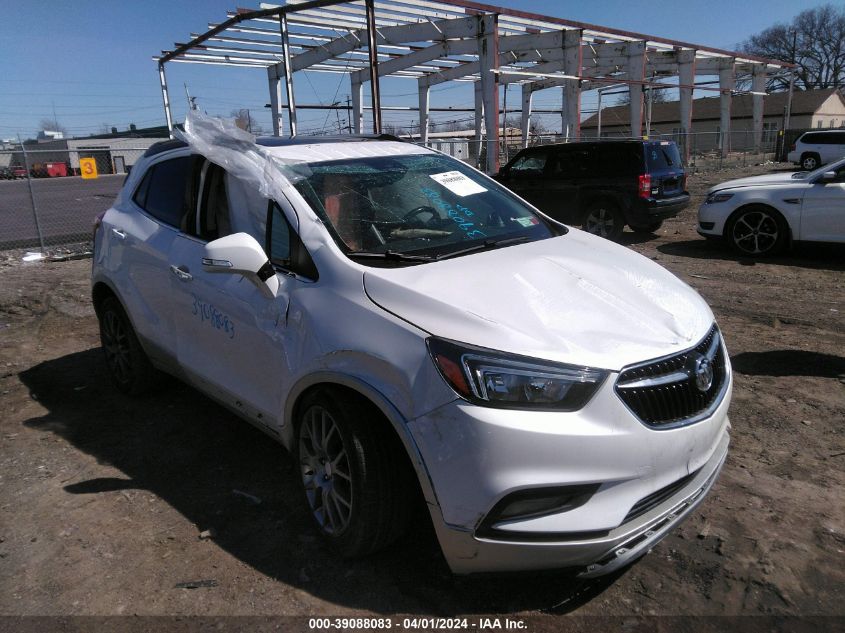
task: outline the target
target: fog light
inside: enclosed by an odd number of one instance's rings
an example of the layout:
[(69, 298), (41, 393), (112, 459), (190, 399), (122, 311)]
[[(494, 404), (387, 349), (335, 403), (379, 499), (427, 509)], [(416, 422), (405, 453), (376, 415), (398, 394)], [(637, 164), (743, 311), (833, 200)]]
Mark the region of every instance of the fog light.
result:
[(587, 485), (563, 486), (523, 490), (517, 491), (506, 496), (495, 505), (485, 518), (478, 530), (479, 535), (504, 534), (494, 526), (503, 522), (519, 520), (526, 520), (568, 511), (585, 504), (599, 488), (601, 484), (589, 484)]

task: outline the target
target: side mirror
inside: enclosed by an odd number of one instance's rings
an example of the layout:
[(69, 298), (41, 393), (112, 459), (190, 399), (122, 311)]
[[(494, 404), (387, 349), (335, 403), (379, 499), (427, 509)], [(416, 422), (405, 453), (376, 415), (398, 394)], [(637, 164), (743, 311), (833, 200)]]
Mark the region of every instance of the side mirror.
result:
[(837, 173), (834, 171), (827, 171), (822, 174), (820, 180), (822, 182), (833, 182), (837, 180)]
[(242, 232), (229, 235), (207, 243), (204, 250), (202, 261), (203, 269), (213, 273), (226, 273), (242, 275), (254, 283), (263, 291), (268, 291), (274, 297), (279, 287), (279, 282), (274, 269), (261, 246), (251, 235)]

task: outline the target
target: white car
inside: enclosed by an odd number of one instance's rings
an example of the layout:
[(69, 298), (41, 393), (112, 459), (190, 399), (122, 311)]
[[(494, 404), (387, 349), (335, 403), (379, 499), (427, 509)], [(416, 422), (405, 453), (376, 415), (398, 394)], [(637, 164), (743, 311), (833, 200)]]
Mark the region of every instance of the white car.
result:
[(775, 254), (794, 241), (845, 243), (845, 159), (811, 172), (782, 173), (751, 177), (724, 182), (709, 189), (706, 197), (698, 212), (698, 233), (705, 237), (723, 237), (739, 253), (756, 257)]
[(798, 138), (788, 154), (787, 159), (791, 162), (800, 166), (807, 171), (812, 171), (823, 165), (845, 157), (845, 130), (818, 130), (804, 133)]
[(160, 370), (183, 379), (279, 441), (297, 460), (303, 500), (318, 532), (344, 556), (365, 556), (397, 538), (411, 515), (407, 507), (421, 490), (446, 559), (455, 573), (577, 567), (585, 577), (609, 573), (646, 553), (704, 499), (728, 454), (732, 379), (728, 355), (710, 309), (695, 291), (655, 263), (623, 247), (552, 221), (487, 176), (448, 156), (399, 140), (349, 137), (245, 140), (211, 133), (189, 117), (186, 136), (191, 145), (173, 141), (153, 146), (133, 169), (117, 199), (95, 228), (93, 296), (107, 362), (117, 388), (132, 394), (150, 387)]

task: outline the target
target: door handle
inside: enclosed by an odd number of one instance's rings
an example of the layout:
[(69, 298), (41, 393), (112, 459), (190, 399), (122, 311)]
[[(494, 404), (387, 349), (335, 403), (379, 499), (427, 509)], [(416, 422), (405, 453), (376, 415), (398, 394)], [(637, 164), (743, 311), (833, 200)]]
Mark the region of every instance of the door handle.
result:
[(121, 240), (125, 240), (126, 236), (126, 232), (120, 229), (114, 228), (111, 229), (113, 235)]
[(179, 279), (184, 282), (191, 281), (193, 277), (188, 271), (183, 269), (182, 267), (178, 267), (172, 264), (170, 267), (171, 272)]

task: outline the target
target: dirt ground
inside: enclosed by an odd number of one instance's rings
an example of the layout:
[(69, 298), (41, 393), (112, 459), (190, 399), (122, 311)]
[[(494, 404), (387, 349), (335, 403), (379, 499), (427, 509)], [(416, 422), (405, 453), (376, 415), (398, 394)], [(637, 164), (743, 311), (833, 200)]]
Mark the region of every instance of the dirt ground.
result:
[[(299, 615), (536, 613), (598, 615), (669, 614), (764, 614), (845, 615), (845, 274), (845, 248), (805, 246), (785, 256), (760, 263), (742, 259), (694, 234), (695, 212), (707, 186), (728, 178), (771, 170), (770, 166), (695, 175), (689, 180), (694, 202), (679, 218), (665, 223), (658, 236), (625, 235), (628, 246), (662, 264), (700, 291), (715, 311), (730, 350), (735, 373), (732, 448), (721, 478), (704, 504), (646, 557), (616, 577), (584, 584), (563, 573), (471, 578), (451, 577), (422, 513), (413, 532), (386, 552), (359, 562), (334, 560), (312, 533), (299, 503), (292, 461), (277, 444), (193, 390), (175, 381), (154, 395), (133, 399), (118, 394), (108, 382), (89, 296), (90, 260), (21, 264), (16, 257), (0, 267), (0, 615), (155, 614)], [(177, 586), (197, 581), (204, 586), (192, 589)]]

